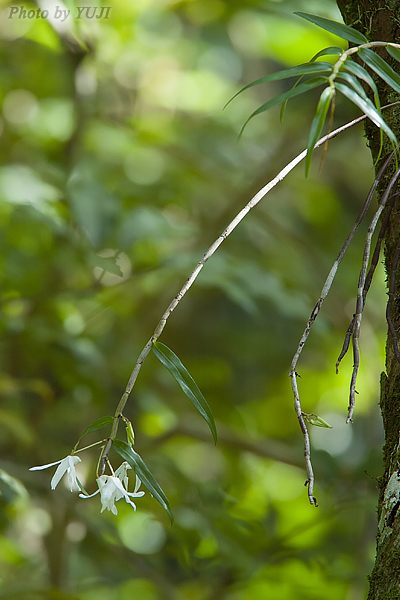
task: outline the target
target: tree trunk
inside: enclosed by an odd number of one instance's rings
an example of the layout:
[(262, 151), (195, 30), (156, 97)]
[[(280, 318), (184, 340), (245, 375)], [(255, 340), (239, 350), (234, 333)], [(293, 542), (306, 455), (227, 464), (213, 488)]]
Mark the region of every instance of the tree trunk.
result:
[[(368, 600), (400, 600), (400, 447), (399, 443), (400, 421), (400, 365), (394, 351), (393, 338), (388, 328), (386, 347), (386, 372), (381, 373), (381, 398), (380, 402), (385, 434), (385, 444), (383, 449), (384, 473), (379, 482), (378, 524), (376, 557), (373, 571), (369, 578), (370, 584)], [(400, 0), (336, 0), (345, 23), (359, 30), (371, 41), (376, 40), (400, 42)], [(400, 199), (396, 197), (384, 239), (385, 267), (389, 283), (399, 241), (400, 223)], [(397, 268), (394, 295), (390, 315), (395, 330), (400, 337), (400, 274)], [(370, 121), (366, 126), (366, 135), (374, 162), (379, 152), (379, 131)], [(400, 141), (400, 108), (397, 106), (385, 111), (383, 116)], [(379, 79), (375, 78), (378, 87), (382, 106), (399, 100), (399, 95)], [(380, 185), (378, 193), (382, 194), (397, 166), (393, 163)], [(377, 171), (393, 149), (388, 141), (376, 166)], [(391, 60), (385, 49), (379, 53), (399, 73), (399, 63)]]

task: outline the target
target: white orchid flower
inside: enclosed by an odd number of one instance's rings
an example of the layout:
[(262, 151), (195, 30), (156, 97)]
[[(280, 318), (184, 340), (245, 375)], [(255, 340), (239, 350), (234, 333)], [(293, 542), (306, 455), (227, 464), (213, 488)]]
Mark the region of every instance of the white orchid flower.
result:
[(63, 459), (55, 462), (40, 466), (33, 467), (28, 470), (32, 471), (41, 470), (49, 468), (56, 465), (59, 465), (56, 470), (51, 480), (51, 489), (54, 490), (65, 473), (67, 474), (68, 482), (68, 486), (71, 492), (77, 490), (79, 491), (80, 487), (77, 480), (75, 469), (75, 465), (82, 460), (77, 456), (73, 456), (69, 455)]
[(80, 498), (90, 498), (100, 493), (102, 506), (101, 513), (106, 509), (117, 515), (117, 509), (114, 503), (123, 498), (136, 510), (136, 506), (133, 501), (130, 500), (131, 497), (141, 497), (146, 493), (143, 491), (138, 491), (141, 482), (137, 477), (136, 479), (135, 492), (129, 492), (124, 488), (123, 482), (127, 486), (128, 482), (127, 471), (130, 467), (128, 463), (124, 462), (116, 471), (114, 476), (102, 475), (96, 480), (99, 489), (91, 495), (80, 494)]

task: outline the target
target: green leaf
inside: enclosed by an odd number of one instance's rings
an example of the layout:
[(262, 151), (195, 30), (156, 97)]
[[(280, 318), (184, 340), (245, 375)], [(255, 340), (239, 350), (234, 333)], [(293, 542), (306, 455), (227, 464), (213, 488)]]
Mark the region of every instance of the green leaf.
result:
[(301, 94), (306, 92), (327, 82), (328, 78), (326, 77), (317, 77), (308, 80), (305, 82), (293, 88), (288, 91), (273, 98), (264, 104), (251, 114), (244, 124), (240, 132), (239, 137), (241, 136), (245, 127), (250, 120), (257, 115), (264, 112), (270, 108), (287, 100), (293, 97)]
[(322, 130), (331, 101), (334, 94), (334, 88), (330, 87), (325, 88), (321, 94), (313, 120), (311, 124), (307, 147), (306, 166), (306, 178), (308, 175), (311, 163), (314, 146), (319, 137)]
[(311, 414), (303, 413), (303, 417), (306, 421), (312, 425), (325, 428), (329, 428), (332, 429), (333, 427), (329, 425), (326, 421), (319, 416), (315, 414)]
[(373, 70), (389, 85), (396, 91), (400, 93), (400, 77), (381, 57), (371, 50), (367, 48), (363, 48), (358, 53), (361, 59)]
[[(283, 124), (284, 116), (287, 104), (288, 104), (289, 98), (282, 103), (280, 111), (280, 123)], [(296, 82), (293, 85), (291, 89), (295, 88), (300, 82), (303, 78), (303, 75), (301, 75), (297, 78)]]
[(145, 464), (142, 458), (132, 448), (129, 444), (122, 440), (116, 439), (113, 442), (113, 447), (118, 454), (126, 461), (127, 461), (141, 481), (150, 493), (160, 504), (167, 511), (172, 523), (173, 521), (173, 515), (167, 498), (157, 481)]
[(378, 127), (382, 129), (386, 133), (393, 143), (397, 143), (396, 136), (383, 119), (373, 104), (369, 100), (367, 101), (346, 85), (336, 82), (335, 85), (336, 89), (340, 92), (361, 109), (364, 114)]
[(215, 444), (217, 443), (217, 432), (213, 416), (210, 407), (193, 379), (178, 357), (165, 345), (159, 342), (153, 342), (153, 352), (161, 362), (170, 372), (184, 392), (207, 423), (212, 433)]
[(395, 60), (400, 61), (400, 49), (396, 48), (392, 46), (388, 45), (386, 48), (386, 49), (388, 52)]
[[(317, 54), (313, 56), (310, 62), (314, 62), (318, 57), (326, 55), (339, 55), (343, 54), (344, 50), (339, 47), (328, 47), (318, 52)], [(282, 104), (280, 112), (280, 119), (281, 125), (283, 122), (284, 115), (288, 101), (288, 100), (285, 100)], [(296, 87), (299, 83), (303, 77), (303, 75), (300, 75), (292, 87)]]
[(267, 75), (248, 84), (236, 93), (227, 103), (225, 107), (235, 98), (244, 91), (252, 87), (260, 84), (283, 79), (311, 74), (320, 73), (324, 72), (329, 73), (332, 71), (332, 64), (325, 62), (316, 62), (312, 62), (306, 63)]
[(318, 57), (328, 55), (341, 55), (345, 52), (342, 48), (338, 47), (328, 47), (318, 52), (311, 60), (311, 61), (315, 61)]
[(337, 79), (343, 80), (349, 86), (353, 88), (355, 92), (361, 96), (364, 100), (369, 101), (368, 97), (363, 87), (360, 83), (357, 78), (350, 74), (342, 71), (338, 73)]
[(356, 44), (361, 44), (368, 43), (368, 40), (365, 36), (355, 29), (344, 24), (332, 20), (302, 12), (295, 12), (295, 14), (332, 33), (343, 39)]
[(375, 106), (379, 109), (380, 105), (378, 90), (374, 81), (367, 71), (360, 65), (351, 60), (347, 60), (339, 71), (339, 75), (342, 71), (342, 69), (354, 75), (358, 78), (366, 82), (372, 90), (374, 95)]
[(111, 416), (105, 416), (95, 421), (85, 429), (79, 439), (90, 433), (102, 428), (113, 423), (113, 417)]

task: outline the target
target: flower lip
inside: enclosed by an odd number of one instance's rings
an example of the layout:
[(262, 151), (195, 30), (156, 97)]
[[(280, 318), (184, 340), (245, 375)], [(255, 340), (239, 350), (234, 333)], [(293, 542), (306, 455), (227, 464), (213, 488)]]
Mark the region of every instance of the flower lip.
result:
[(28, 470), (33, 471), (42, 470), (58, 465), (58, 466), (51, 480), (51, 489), (54, 490), (65, 473), (67, 474), (68, 486), (71, 492), (81, 489), (77, 479), (75, 469), (75, 465), (82, 460), (77, 456), (68, 455), (67, 457), (58, 461), (44, 465), (32, 467)]

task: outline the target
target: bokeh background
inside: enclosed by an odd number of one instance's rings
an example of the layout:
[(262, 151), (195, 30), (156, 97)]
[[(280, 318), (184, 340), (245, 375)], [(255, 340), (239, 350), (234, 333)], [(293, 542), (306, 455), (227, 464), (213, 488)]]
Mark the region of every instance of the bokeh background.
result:
[[(307, 181), (300, 165), (246, 219), (223, 244), (169, 320), (160, 340), (172, 348), (191, 372), (214, 412), (220, 438), (216, 448), (206, 425), (154, 354), (147, 358), (125, 412), (135, 427), (137, 449), (170, 499), (175, 521), (172, 528), (167, 515), (149, 493), (137, 501), (137, 513), (121, 500), (117, 516), (100, 512), (100, 497), (83, 501), (61, 484), (50, 492), (51, 470), (32, 473), (27, 468), (66, 457), (84, 429), (95, 420), (114, 411), (138, 355), (164, 311), (206, 249), (253, 194), (305, 147), (318, 91), (289, 102), (283, 126), (279, 123), (279, 107), (252, 120), (238, 142), (238, 133), (249, 114), (270, 97), (287, 89), (292, 82), (278, 82), (249, 89), (224, 109), (225, 103), (244, 85), (270, 72), (309, 60), (320, 48), (344, 43), (293, 14), (296, 9), (340, 20), (338, 9), (333, 1), (187, 0), (111, 0), (103, 4), (46, 0), (37, 4), (0, 2), (0, 97), (1, 101), (0, 174), (0, 458), (0, 596), (12, 600), (363, 600), (374, 555), (376, 479), (381, 473), (382, 428), (379, 413), (379, 376), (384, 364), (384, 273), (381, 264), (368, 299), (361, 335), (362, 358), (354, 425), (345, 424), (352, 359), (347, 355), (337, 376), (334, 368), (353, 309), (367, 224), (362, 226), (344, 261), (298, 365), (302, 409), (322, 415), (334, 429), (312, 428), (312, 452), (319, 508), (310, 507), (304, 486), (303, 441), (295, 415), (288, 371), (301, 334), (329, 270), (360, 209), (374, 175), (361, 124), (332, 141), (321, 169), (318, 151)], [(98, 449), (82, 453), (79, 475), (88, 491), (94, 492)], [(334, 128), (359, 115), (353, 107), (343, 99), (337, 105)], [(72, 11), (69, 19), (55, 18), (56, 7)], [(88, 444), (107, 434), (105, 430), (87, 436)], [(49, 10), (50, 19), (41, 18), (41, 10)]]

